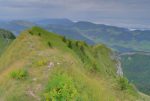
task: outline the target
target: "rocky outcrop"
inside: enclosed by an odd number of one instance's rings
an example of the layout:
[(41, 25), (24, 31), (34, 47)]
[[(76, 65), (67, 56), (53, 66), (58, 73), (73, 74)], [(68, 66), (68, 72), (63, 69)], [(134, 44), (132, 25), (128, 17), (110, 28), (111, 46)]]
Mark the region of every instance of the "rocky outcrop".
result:
[(111, 59), (112, 59), (116, 61), (116, 65), (117, 71), (116, 72), (118, 76), (123, 76), (123, 72), (121, 64), (121, 60), (120, 62), (121, 58), (118, 53), (114, 52), (111, 54)]
[(119, 76), (123, 76), (123, 70), (122, 69), (120, 60), (117, 60), (117, 64), (116, 65), (117, 69), (117, 73)]

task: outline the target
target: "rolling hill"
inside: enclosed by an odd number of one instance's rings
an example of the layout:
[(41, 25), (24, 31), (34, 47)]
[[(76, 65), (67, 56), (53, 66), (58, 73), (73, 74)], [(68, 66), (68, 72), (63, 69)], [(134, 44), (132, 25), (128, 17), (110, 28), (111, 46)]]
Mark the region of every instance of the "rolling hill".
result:
[(116, 72), (117, 70), (116, 66), (118, 62), (113, 58), (113, 54), (111, 50), (102, 44), (91, 46), (82, 41), (71, 40), (65, 37), (46, 31), (38, 27), (34, 27), (21, 33), (12, 43), (5, 51), (0, 58), (0, 101), (145, 101), (149, 101), (149, 99), (139, 93), (125, 78), (118, 76)]
[(0, 29), (0, 55), (4, 50), (15, 38), (16, 37), (12, 34), (14, 33), (12, 33), (10, 31), (2, 29)]

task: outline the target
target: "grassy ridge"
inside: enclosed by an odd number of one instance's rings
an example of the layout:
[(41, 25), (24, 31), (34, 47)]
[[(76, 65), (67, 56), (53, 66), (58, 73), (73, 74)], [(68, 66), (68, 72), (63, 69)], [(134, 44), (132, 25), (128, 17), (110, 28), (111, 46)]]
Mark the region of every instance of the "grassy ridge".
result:
[[(128, 82), (121, 78), (119, 79), (116, 73), (116, 61), (110, 58), (111, 52), (108, 48), (103, 45), (90, 46), (83, 42), (70, 40), (58, 35), (44, 30), (38, 27), (34, 27), (31, 29), (23, 32), (8, 48), (5, 53), (1, 55), (0, 62), (0, 100), (9, 101), (46, 101), (57, 100), (62, 101), (66, 100), (73, 101), (136, 101), (137, 99), (141, 99), (140, 95), (133, 89)], [(123, 86), (125, 89), (120, 88)]]

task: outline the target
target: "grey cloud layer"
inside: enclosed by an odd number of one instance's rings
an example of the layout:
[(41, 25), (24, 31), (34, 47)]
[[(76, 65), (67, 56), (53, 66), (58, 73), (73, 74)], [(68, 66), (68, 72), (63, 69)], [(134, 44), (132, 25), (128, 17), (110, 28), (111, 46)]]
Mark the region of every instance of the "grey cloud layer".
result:
[(150, 23), (150, 22), (146, 21), (145, 20), (150, 18), (150, 0), (1, 0), (0, 3), (0, 10), (1, 14), (0, 15), (0, 19), (12, 18), (16, 19), (31, 18), (70, 18), (76, 20), (89, 20), (97, 22), (115, 22), (122, 23), (120, 22), (127, 23), (131, 23), (129, 22), (136, 23), (142, 23), (142, 24), (146, 23)]

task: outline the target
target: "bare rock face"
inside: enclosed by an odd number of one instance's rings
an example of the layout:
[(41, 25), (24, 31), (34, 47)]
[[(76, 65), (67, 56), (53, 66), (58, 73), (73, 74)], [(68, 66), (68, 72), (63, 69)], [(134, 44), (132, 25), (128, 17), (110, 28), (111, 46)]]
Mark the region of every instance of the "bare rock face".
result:
[(119, 56), (120, 55), (114, 52), (112, 52), (111, 56), (110, 54), (111, 59), (116, 61), (116, 65), (117, 71), (118, 76), (123, 76), (123, 72), (120, 60), (122, 58)]
[(121, 65), (121, 63), (118, 59), (117, 64), (117, 73), (119, 76), (123, 76), (123, 71)]

